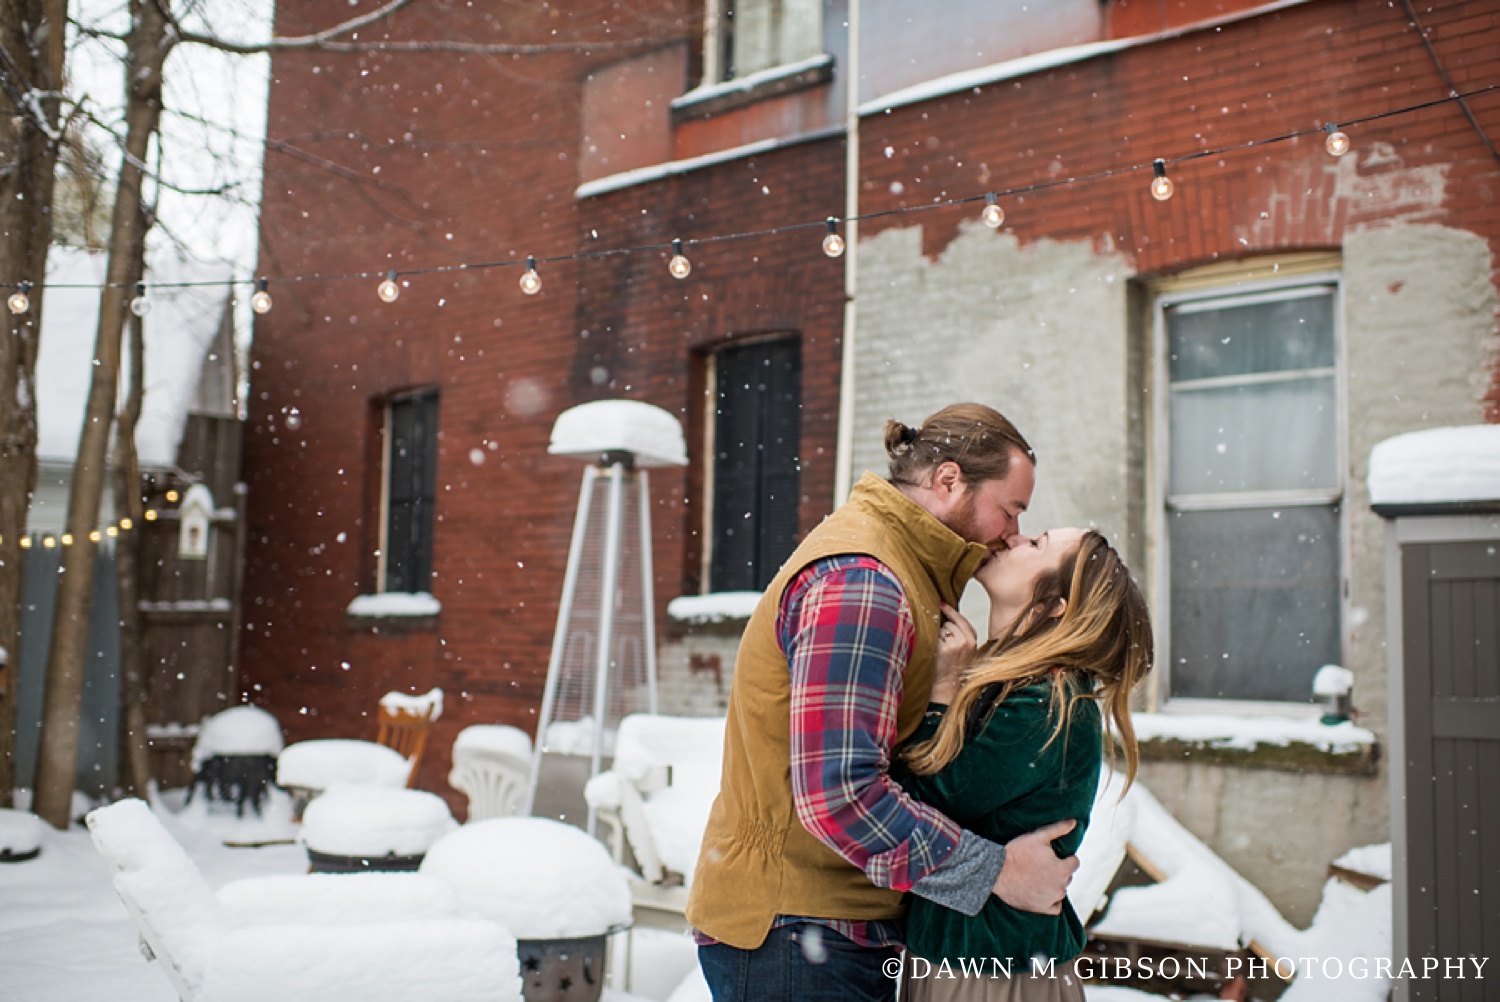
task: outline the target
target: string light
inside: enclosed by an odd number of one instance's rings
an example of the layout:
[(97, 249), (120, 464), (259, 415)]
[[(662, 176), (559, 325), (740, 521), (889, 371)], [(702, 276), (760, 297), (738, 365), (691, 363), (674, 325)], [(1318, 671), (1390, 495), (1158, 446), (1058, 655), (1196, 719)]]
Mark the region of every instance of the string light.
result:
[(74, 540), (72, 534), (68, 533), (64, 533), (61, 537), (61, 543), (65, 546), (71, 546)]
[(147, 509), (143, 514), (144, 519), (149, 522), (157, 519), (158, 515), (156, 511), (152, 509)]
[(21, 548), (28, 549), (32, 547), (32, 540), (30, 536), (22, 536), (18, 541)]
[(102, 533), (98, 530), (94, 530), (90, 532), (89, 537), (90, 541), (95, 542), (100, 542), (102, 538)]
[(29, 309), (29, 292), (31, 288), (31, 283), (23, 280), (19, 285), (18, 290), (8, 298), (7, 305), (12, 313), (18, 315), (26, 313)]
[(165, 500), (169, 503), (173, 503), (177, 502), (180, 496), (178, 491), (173, 489), (165, 492)]
[(44, 535), (42, 538), (42, 544), (44, 548), (55, 548), (56, 544), (56, 539), (50, 535)]
[(1352, 146), (1348, 136), (1337, 128), (1335, 123), (1329, 122), (1324, 127), (1326, 133), (1325, 146), (1328, 153), (1335, 157), (1340, 157), (1347, 153)]
[(268, 314), (272, 308), (273, 301), (268, 291), (268, 279), (263, 276), (257, 281), (257, 290), (252, 296), (250, 301), (252, 310), (257, 314)]
[(542, 281), (537, 271), (535, 257), (527, 256), (527, 268), (519, 280), (519, 285), (522, 291), (528, 296), (535, 295), (541, 291)]
[(397, 282), (397, 271), (391, 270), (377, 288), (377, 295), (383, 302), (391, 303), (397, 300), (400, 294), (400, 288)]
[(105, 530), (105, 535), (111, 538), (116, 538), (119, 533), (118, 527), (114, 525), (110, 525)]
[(119, 524), (122, 531), (130, 531), (133, 527), (133, 522), (131, 518), (126, 517), (121, 519)]
[(686, 279), (691, 273), (692, 265), (683, 252), (683, 242), (679, 239), (674, 239), (672, 243), (673, 255), (668, 264), (669, 273), (678, 280)]
[(1175, 186), (1172, 180), (1167, 176), (1165, 159), (1157, 158), (1153, 164), (1153, 170), (1154, 176), (1150, 186), (1151, 195), (1158, 201), (1165, 201), (1171, 198), (1174, 192)]
[(137, 282), (135, 288), (135, 297), (130, 301), (129, 308), (136, 317), (144, 317), (150, 312), (152, 305), (146, 294), (146, 285), (142, 282)]
[(981, 214), (983, 222), (992, 229), (996, 229), (1003, 225), (1005, 218), (1005, 213), (1003, 209), (998, 203), (998, 196), (993, 192), (987, 192), (986, 197), (986, 205)]
[(830, 216), (825, 220), (826, 232), (822, 242), (822, 248), (825, 254), (831, 258), (841, 257), (846, 248), (846, 243), (844, 239), (839, 233), (837, 227), (838, 221), (836, 217)]

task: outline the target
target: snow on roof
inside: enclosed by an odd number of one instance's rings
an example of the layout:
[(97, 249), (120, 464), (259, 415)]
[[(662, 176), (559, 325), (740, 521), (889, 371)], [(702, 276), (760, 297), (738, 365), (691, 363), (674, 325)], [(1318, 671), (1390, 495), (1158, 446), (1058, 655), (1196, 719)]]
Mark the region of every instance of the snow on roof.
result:
[(674, 620), (693, 623), (715, 623), (730, 619), (748, 619), (763, 595), (759, 591), (735, 591), (692, 596), (682, 596), (669, 601), (667, 615)]
[(1138, 740), (1170, 739), (1207, 744), (1216, 747), (1252, 750), (1258, 745), (1284, 746), (1295, 743), (1310, 745), (1322, 751), (1338, 754), (1358, 751), (1375, 743), (1375, 734), (1348, 721), (1335, 724), (1321, 724), (1317, 717), (1301, 718), (1273, 716), (1239, 716), (1222, 714), (1135, 713), (1131, 716)]
[[(147, 468), (172, 466), (189, 409), (194, 402), (206, 354), (223, 321), (230, 277), (224, 267), (170, 258), (154, 259), (146, 274), (152, 310), (144, 319), (146, 384), (136, 440), (140, 463)], [(71, 461), (76, 454), (92, 373), (91, 365), (97, 332), (100, 284), (105, 280), (105, 255), (72, 248), (53, 247), (49, 255), (42, 333), (37, 363), (38, 458)], [(201, 282), (227, 283), (180, 288), (149, 288), (151, 283)], [(129, 361), (122, 359), (122, 393)]]
[(575, 406), (560, 414), (553, 427), (548, 453), (596, 460), (602, 453), (623, 451), (632, 453), (638, 466), (681, 466), (688, 462), (681, 426), (675, 417), (663, 409), (644, 402), (631, 400), (601, 400)]
[(1369, 464), (1368, 484), (1372, 505), (1464, 502), (1500, 500), (1500, 425), (1436, 428), (1399, 435), (1381, 442), (1372, 449)]
[(431, 846), (420, 867), (421, 874), (448, 881), (456, 887), (466, 911), (499, 922), (518, 939), (560, 939), (599, 935), (631, 922), (632, 901), (627, 879), (603, 845), (576, 827), (549, 819), (505, 816), (466, 824)]
[(845, 128), (841, 123), (785, 139), (777, 138), (762, 140), (699, 156), (656, 164), (621, 172), (581, 184), (575, 189), (574, 197), (580, 200), (675, 175), (687, 173), (707, 167), (843, 134)]

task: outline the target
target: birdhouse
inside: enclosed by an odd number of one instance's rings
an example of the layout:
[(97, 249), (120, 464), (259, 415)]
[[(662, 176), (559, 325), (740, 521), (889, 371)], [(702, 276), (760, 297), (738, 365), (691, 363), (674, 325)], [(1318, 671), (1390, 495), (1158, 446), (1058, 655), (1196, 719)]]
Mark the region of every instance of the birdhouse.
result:
[(180, 528), (178, 555), (180, 559), (198, 560), (207, 558), (210, 526), (214, 509), (214, 500), (210, 490), (202, 484), (196, 484), (188, 489), (179, 508)]

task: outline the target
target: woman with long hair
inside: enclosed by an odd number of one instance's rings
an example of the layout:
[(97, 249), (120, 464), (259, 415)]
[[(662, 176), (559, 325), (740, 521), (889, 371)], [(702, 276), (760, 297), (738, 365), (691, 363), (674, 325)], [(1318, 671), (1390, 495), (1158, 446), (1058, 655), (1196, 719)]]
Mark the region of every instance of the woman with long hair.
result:
[[(974, 629), (954, 610), (940, 632), (938, 677), (926, 721), (899, 753), (890, 773), (912, 797), (936, 807), (974, 833), (1000, 843), (1052, 822), (1073, 819), (1077, 827), (1053, 843), (1059, 857), (1075, 854), (1087, 825), (1106, 747), (1113, 767), (1114, 744), (1105, 745), (1105, 727), (1113, 732), (1123, 750), (1128, 789), (1139, 760), (1129, 709), (1131, 692), (1153, 667), (1153, 633), (1144, 597), (1118, 554), (1099, 532), (1074, 528), (1049, 531), (1033, 539), (1017, 536), (988, 559), (975, 576), (990, 597), (989, 641), (975, 651)], [(1053, 915), (1021, 911), (992, 896), (980, 914), (972, 917), (913, 896), (906, 931), (907, 959), (901, 997), (908, 1002), (1084, 1002), (1083, 988), (1066, 965), (1083, 950), (1082, 922), (1064, 898)], [(932, 977), (946, 959), (955, 977)]]

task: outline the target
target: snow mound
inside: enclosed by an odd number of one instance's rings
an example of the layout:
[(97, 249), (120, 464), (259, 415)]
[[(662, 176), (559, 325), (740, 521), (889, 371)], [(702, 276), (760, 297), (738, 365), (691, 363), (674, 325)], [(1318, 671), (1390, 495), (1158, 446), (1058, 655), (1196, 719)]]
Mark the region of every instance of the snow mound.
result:
[(436, 721), (442, 714), (444, 694), (441, 688), (434, 687), (424, 694), (418, 695), (411, 695), (398, 692), (387, 692), (379, 701), (380, 705), (388, 711), (414, 716), (425, 717), (431, 721)]
[(373, 786), (335, 785), (309, 803), (304, 812), (301, 839), (309, 849), (326, 854), (350, 856), (412, 856), (424, 853), (440, 838), (455, 828), (456, 824), (443, 798), (429, 792)]
[(687, 455), (680, 422), (668, 412), (651, 404), (629, 400), (601, 400), (575, 406), (560, 414), (554, 425), (548, 450), (549, 454), (596, 460), (602, 453), (623, 451), (634, 454), (636, 465), (642, 467), (687, 465)]
[(349, 739), (320, 739), (295, 743), (284, 749), (278, 757), (277, 782), (280, 786), (323, 790), (340, 783), (404, 788), (411, 773), (411, 763), (394, 750), (372, 742)]
[(467, 749), (496, 752), (527, 760), (532, 756), (532, 743), (530, 737), (521, 729), (508, 725), (470, 725), (460, 731), (454, 743), (454, 750)]
[(44, 834), (43, 821), (28, 811), (0, 808), (0, 857), (15, 857), (31, 853), (40, 848)]
[(1370, 452), (1368, 484), (1372, 504), (1410, 504), (1500, 500), (1500, 425), (1437, 428), (1403, 434), (1378, 443)]
[(603, 845), (576, 827), (547, 819), (508, 817), (469, 823), (436, 842), (427, 853), (419, 870), (423, 875), (445, 880), (456, 888), (466, 911), (503, 924), (518, 940), (577, 938), (604, 934), (631, 922), (632, 902), (627, 879)]
[(280, 725), (274, 716), (259, 707), (244, 705), (229, 708), (204, 720), (192, 753), (192, 765), (195, 770), (210, 757), (225, 755), (241, 756), (264, 755), (275, 756), (283, 750), (283, 739)]

